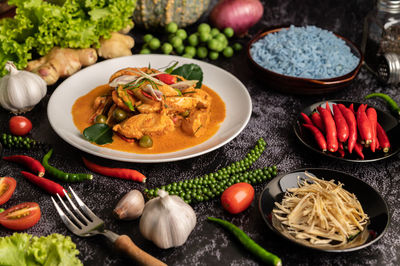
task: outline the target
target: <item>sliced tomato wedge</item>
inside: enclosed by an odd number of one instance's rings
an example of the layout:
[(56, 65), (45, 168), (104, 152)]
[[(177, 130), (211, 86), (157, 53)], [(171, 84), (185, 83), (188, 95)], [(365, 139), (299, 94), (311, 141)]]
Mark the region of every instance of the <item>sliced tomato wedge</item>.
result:
[(175, 84), (177, 82), (177, 78), (176, 76), (164, 73), (160, 74), (159, 73), (156, 77), (161, 81), (168, 85)]
[(16, 181), (14, 178), (10, 177), (0, 177), (0, 205), (6, 203), (11, 197), (16, 187)]
[(38, 204), (34, 202), (26, 202), (14, 206), (6, 210), (0, 214), (0, 224), (9, 229), (16, 230), (24, 230), (29, 228), (33, 226), (40, 220), (41, 214), (40, 208)]

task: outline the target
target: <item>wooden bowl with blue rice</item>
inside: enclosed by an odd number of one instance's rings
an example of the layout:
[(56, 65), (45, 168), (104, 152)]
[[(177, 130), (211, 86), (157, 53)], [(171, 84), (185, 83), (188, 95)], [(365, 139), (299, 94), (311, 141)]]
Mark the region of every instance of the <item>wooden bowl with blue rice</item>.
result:
[(328, 94), (348, 87), (357, 75), (361, 67), (363, 60), (363, 56), (359, 48), (353, 43), (347, 39), (335, 33), (335, 36), (343, 40), (350, 49), (353, 55), (359, 59), (357, 65), (348, 73), (340, 76), (329, 78), (316, 79), (310, 78), (305, 78), (285, 75), (270, 70), (257, 63), (255, 59), (252, 56), (250, 51), (253, 44), (262, 39), (269, 34), (276, 33), (287, 28), (281, 27), (283, 28), (277, 28), (270, 30), (264, 31), (256, 35), (249, 43), (247, 47), (247, 55), (252, 69), (258, 78), (265, 82), (268, 88), (287, 93), (294, 94), (307, 95)]

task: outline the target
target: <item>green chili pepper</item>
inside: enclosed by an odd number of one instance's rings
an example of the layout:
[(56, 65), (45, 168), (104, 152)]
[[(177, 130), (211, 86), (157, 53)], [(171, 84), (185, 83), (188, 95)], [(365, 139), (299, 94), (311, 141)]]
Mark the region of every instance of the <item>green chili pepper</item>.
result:
[(226, 229), (233, 233), (236, 238), (242, 243), (244, 247), (256, 256), (263, 262), (267, 264), (278, 266), (282, 265), (282, 262), (280, 258), (264, 249), (255, 242), (246, 234), (240, 229), (236, 226), (229, 222), (218, 218), (208, 217), (208, 220), (218, 223)]
[(0, 209), (0, 213), (5, 211), (5, 209), (1, 208)]
[(90, 174), (82, 174), (66, 173), (50, 165), (49, 165), (48, 161), (53, 153), (53, 149), (50, 149), (48, 153), (43, 157), (42, 163), (46, 171), (46, 173), (48, 173), (56, 178), (66, 182), (78, 182), (86, 180), (91, 180), (94, 176)]
[(373, 97), (377, 97), (382, 99), (386, 101), (386, 102), (389, 106), (392, 112), (399, 116), (400, 116), (400, 108), (396, 102), (388, 95), (383, 93), (372, 93), (368, 95), (364, 98), (368, 99)]

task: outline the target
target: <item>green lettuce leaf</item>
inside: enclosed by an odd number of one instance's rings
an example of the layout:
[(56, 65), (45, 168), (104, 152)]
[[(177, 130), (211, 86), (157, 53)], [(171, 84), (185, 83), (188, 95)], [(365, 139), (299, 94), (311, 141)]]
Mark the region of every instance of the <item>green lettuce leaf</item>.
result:
[(9, 0), (8, 3), (17, 7), (17, 12), (14, 18), (8, 18), (0, 20), (0, 77), (8, 73), (4, 68), (6, 61), (13, 61), (17, 68), (22, 69), (26, 67), (29, 60), (38, 55), (43, 56), (46, 54), (55, 46), (74, 48), (79, 48), (98, 47), (100, 38), (109, 38), (111, 32), (118, 31), (127, 26), (132, 24), (132, 18), (133, 12), (136, 6), (136, 0), (116, 0), (112, 1), (98, 0), (55, 0), (51, 1), (35, 0)]

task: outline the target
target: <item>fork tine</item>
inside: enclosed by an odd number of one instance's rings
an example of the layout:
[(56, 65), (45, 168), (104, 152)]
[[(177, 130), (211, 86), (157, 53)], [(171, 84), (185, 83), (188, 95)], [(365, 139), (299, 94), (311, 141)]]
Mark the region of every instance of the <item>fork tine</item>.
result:
[(78, 224), (82, 229), (84, 226), (86, 226), (81, 223), (81, 222), (70, 210), (59, 195), (57, 192), (57, 196), (60, 201), (62, 204), (64, 208), (67, 212), (73, 219), (76, 224)]
[(86, 215), (88, 215), (92, 220), (96, 219), (100, 219), (83, 203), (83, 202), (76, 194), (70, 186), (69, 188), (78, 204)]
[(56, 202), (52, 196), (51, 198), (56, 209), (58, 213), (64, 224), (65, 224), (68, 229), (74, 233), (80, 229), (74, 224), (71, 221), (65, 214), (60, 207)]
[(76, 206), (73, 202), (68, 194), (65, 190), (63, 190), (65, 195), (66, 195), (66, 197), (70, 204), (74, 210), (83, 221), (87, 224), (91, 223), (90, 222), (81, 212)]

